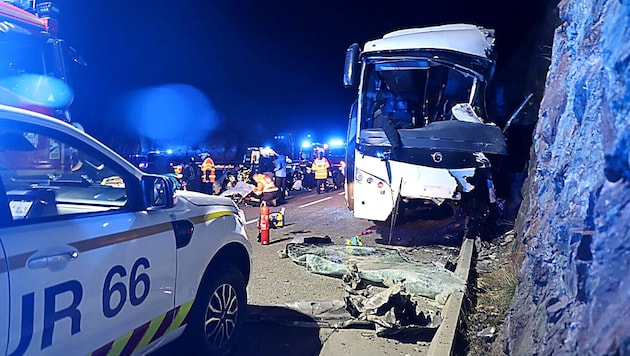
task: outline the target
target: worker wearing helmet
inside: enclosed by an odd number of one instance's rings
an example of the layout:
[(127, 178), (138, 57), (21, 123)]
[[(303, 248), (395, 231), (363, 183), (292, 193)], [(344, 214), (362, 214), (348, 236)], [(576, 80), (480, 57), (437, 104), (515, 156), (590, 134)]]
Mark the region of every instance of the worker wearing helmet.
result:
[(317, 194), (320, 194), (325, 191), (325, 187), (326, 181), (328, 177), (328, 172), (330, 165), (329, 161), (324, 156), (322, 151), (318, 151), (317, 158), (313, 161), (312, 166), (312, 170), (314, 171), (316, 183)]
[(266, 175), (261, 173), (257, 173), (251, 178), (256, 182), (256, 186), (253, 190), (254, 194), (261, 198), (262, 201), (266, 201), (269, 205), (276, 206), (277, 204), (278, 193), (279, 191), (278, 187), (274, 184), (273, 179)]

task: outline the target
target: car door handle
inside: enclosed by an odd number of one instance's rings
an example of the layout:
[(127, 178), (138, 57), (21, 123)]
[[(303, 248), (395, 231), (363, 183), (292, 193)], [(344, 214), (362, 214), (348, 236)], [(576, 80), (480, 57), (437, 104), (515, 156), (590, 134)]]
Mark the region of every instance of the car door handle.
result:
[(71, 251), (64, 253), (58, 254), (33, 258), (28, 261), (28, 267), (33, 269), (40, 268), (44, 268), (72, 261), (78, 257), (78, 251)]

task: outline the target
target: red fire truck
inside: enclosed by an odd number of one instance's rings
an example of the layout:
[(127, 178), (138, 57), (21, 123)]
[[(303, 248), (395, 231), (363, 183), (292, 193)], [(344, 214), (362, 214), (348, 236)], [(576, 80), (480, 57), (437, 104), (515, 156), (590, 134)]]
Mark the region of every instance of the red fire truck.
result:
[[(74, 96), (68, 82), (65, 60), (83, 61), (77, 56), (69, 56), (69, 49), (58, 36), (59, 30), (57, 16), (59, 12), (54, 3), (32, 0), (0, 0), (0, 104), (26, 109), (44, 114), (69, 122), (70, 118), (69, 108)], [(33, 168), (45, 166), (56, 169), (60, 172), (76, 172), (90, 164), (97, 171), (101, 164), (88, 160), (85, 154), (41, 135), (29, 134), (25, 138), (32, 147), (27, 158), (18, 164)], [(75, 122), (74, 126), (82, 131), (82, 126)]]
[(0, 103), (8, 105), (32, 110), (56, 117), (65, 121), (70, 121), (69, 107), (73, 99), (73, 93), (68, 83), (67, 73), (64, 58), (68, 58), (67, 51), (58, 35), (59, 28), (57, 18), (59, 11), (52, 2), (38, 2), (34, 0), (2, 0), (0, 4)]

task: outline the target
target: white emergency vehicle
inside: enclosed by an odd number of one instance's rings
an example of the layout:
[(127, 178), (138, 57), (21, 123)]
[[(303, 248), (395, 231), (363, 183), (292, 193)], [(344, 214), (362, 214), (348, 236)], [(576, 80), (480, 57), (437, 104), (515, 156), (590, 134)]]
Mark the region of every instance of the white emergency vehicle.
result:
[(180, 336), (183, 353), (220, 354), (232, 347), (244, 324), (247, 301), (246, 288), (251, 269), (251, 245), (245, 233), (243, 214), (230, 199), (185, 191), (176, 191), (167, 178), (143, 173), (117, 154), (85, 133), (60, 120), (30, 111), (0, 105), (0, 354), (75, 355), (145, 354)]

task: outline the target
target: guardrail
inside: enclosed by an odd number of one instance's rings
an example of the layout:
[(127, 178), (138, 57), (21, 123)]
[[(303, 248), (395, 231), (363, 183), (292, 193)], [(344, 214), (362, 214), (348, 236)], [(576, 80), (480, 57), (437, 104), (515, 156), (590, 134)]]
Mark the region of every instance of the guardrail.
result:
[[(454, 350), (454, 345), (461, 314), (465, 292), (455, 292), (450, 295), (442, 311), (442, 321), (434, 336), (427, 352), (428, 356), (439, 356), (452, 355)], [(468, 282), (474, 249), (475, 243), (475, 239), (465, 239), (461, 248), (455, 273), (456, 275)]]

